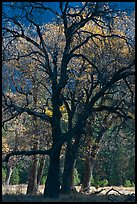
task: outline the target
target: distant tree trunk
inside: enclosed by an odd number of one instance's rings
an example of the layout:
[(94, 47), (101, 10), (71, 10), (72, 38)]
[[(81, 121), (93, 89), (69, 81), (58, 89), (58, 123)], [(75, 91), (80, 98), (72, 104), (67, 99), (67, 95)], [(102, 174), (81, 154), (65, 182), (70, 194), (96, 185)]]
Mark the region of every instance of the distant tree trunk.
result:
[(5, 182), (6, 185), (9, 185), (10, 183), (11, 176), (13, 171), (13, 168), (7, 164), (7, 169), (6, 167), (7, 170)]
[[(27, 190), (27, 194), (36, 194), (38, 189), (37, 180), (38, 164), (39, 159), (39, 155), (33, 155), (32, 167), (31, 168), (29, 177)], [(39, 148), (39, 140), (37, 139), (38, 135), (38, 130), (37, 117), (35, 116), (33, 116), (33, 121), (34, 137), (33, 148), (34, 150), (38, 150)], [(37, 96), (38, 88), (36, 82), (36, 72), (32, 81), (33, 85), (33, 100), (34, 106), (36, 109), (37, 105)]]
[(60, 155), (61, 147), (55, 148), (54, 149), (54, 144), (53, 147), (52, 151), (50, 155), (50, 161), (48, 173), (47, 178), (45, 185), (44, 193), (44, 197), (53, 198), (59, 198), (60, 184), (60, 178), (59, 180), (60, 172)]
[[(112, 124), (114, 119), (118, 118), (117, 117), (117, 115), (115, 118), (115, 115), (113, 119), (113, 116), (111, 119), (107, 118), (104, 118), (103, 124), (101, 128), (99, 134), (98, 132), (98, 136), (95, 141), (95, 144), (91, 145), (92, 142), (90, 138), (89, 138), (88, 142), (89, 150), (90, 150), (86, 157), (85, 166), (85, 170), (83, 178), (82, 187), (81, 186), (82, 191), (89, 191), (90, 187), (90, 179), (92, 175), (95, 161), (99, 150), (99, 144), (101, 140), (103, 135), (108, 129)], [(89, 129), (91, 133), (92, 131), (92, 124), (91, 126), (89, 122), (88, 131)]]
[[(32, 166), (30, 171), (28, 185), (27, 190), (27, 194), (36, 194), (37, 190), (37, 177), (38, 163), (38, 157), (39, 159), (38, 155), (34, 155), (33, 157)], [(38, 146), (39, 146), (37, 142), (36, 142), (33, 148), (34, 150), (38, 150)]]
[(37, 190), (39, 186), (40, 185), (43, 172), (44, 169), (47, 156), (44, 155), (40, 160), (40, 165), (38, 169), (37, 178)]
[(91, 116), (93, 117), (89, 119), (91, 120), (87, 120), (86, 127), (86, 141), (87, 143), (85, 148), (86, 152), (85, 159), (84, 168), (84, 172), (82, 182), (81, 191), (85, 192), (89, 192), (90, 188), (90, 183), (91, 177), (93, 173), (94, 164), (95, 160), (99, 147), (97, 144), (99, 144), (99, 142), (102, 137), (103, 136), (99, 134), (97, 139), (94, 141), (92, 139), (93, 132), (93, 128), (94, 122), (93, 124), (94, 118), (94, 116)]
[(93, 171), (94, 165), (96, 158), (99, 148), (99, 145), (95, 144), (91, 147), (91, 149), (89, 153), (86, 157), (85, 164), (85, 168), (83, 178), (81, 190), (84, 191), (89, 192), (90, 188), (90, 182)]
[(84, 168), (84, 172), (82, 184), (82, 191), (84, 191), (89, 192), (90, 188), (90, 180), (93, 172), (94, 162), (95, 161), (91, 160), (87, 157), (85, 161)]
[(73, 189), (75, 188), (74, 177), (74, 171), (76, 159), (75, 160), (73, 166), (71, 175), (70, 180), (70, 188)]

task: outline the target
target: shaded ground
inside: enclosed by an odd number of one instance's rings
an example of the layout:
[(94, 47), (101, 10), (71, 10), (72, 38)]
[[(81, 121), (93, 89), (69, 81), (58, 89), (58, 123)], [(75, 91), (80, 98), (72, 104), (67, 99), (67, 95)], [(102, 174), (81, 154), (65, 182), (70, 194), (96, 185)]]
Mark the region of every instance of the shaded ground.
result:
[[(61, 195), (59, 199), (57, 200), (50, 199), (46, 199), (44, 198), (42, 193), (43, 193), (44, 186), (40, 186), (39, 191), (39, 195), (25, 195), (26, 189), (26, 185), (20, 187), (19, 185), (15, 186), (9, 186), (8, 189), (9, 190), (7, 193), (4, 185), (3, 190), (2, 202), (135, 202), (135, 188), (115, 187), (107, 187), (96, 189), (91, 187), (91, 190), (89, 194), (83, 194), (79, 192), (74, 192), (69, 195)], [(80, 187), (77, 187), (77, 191), (79, 191)]]
[(114, 194), (108, 195), (96, 195), (92, 194), (90, 195), (86, 195), (78, 193), (77, 195), (64, 196), (62, 195), (58, 200), (48, 199), (44, 199), (44, 197), (40, 195), (36, 195), (32, 196), (28, 195), (3, 195), (2, 198), (2, 202), (135, 202), (135, 197), (130, 195), (123, 195), (125, 196), (119, 195), (112, 195)]

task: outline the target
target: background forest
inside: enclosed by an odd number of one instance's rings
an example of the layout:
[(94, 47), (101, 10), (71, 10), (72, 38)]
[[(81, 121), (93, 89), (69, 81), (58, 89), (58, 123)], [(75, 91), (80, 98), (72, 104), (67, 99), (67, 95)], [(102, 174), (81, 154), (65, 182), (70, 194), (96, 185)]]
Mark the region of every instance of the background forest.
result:
[[(135, 185), (135, 143), (133, 133), (129, 132), (129, 128), (124, 127), (124, 131), (114, 132), (112, 138), (110, 138), (111, 132), (111, 128), (104, 137), (104, 141), (102, 141), (99, 152), (97, 156), (92, 176), (89, 183), (93, 186), (117, 186), (121, 185), (129, 187)], [(24, 157), (18, 161), (17, 157), (13, 162), (11, 161), (10, 167), (12, 172), (9, 176), (11, 177), (6, 179), (7, 171), (7, 167), (4, 165), (2, 169), (2, 181), (4, 185), (4, 183), (15, 184), (28, 184), (29, 173), (30, 167), (31, 169), (32, 158), (28, 157), (28, 158)], [(85, 164), (85, 155), (83, 155), (83, 151), (80, 150), (75, 166), (74, 173), (74, 185), (81, 185), (84, 172)], [(11, 147), (15, 145), (15, 134), (12, 132), (3, 132), (3, 150), (8, 152)], [(40, 184), (44, 185), (47, 177), (47, 173), (48, 169), (49, 161), (48, 157), (47, 157)], [(19, 133), (20, 135), (20, 130), (19, 128), (17, 133), (16, 131), (16, 142), (21, 143), (21, 148), (24, 149), (25, 143), (21, 141), (24, 140), (25, 135), (23, 133), (22, 138), (17, 139)], [(64, 161), (64, 157), (62, 153), (61, 163), (65, 162)], [(62, 172), (60, 176), (62, 176), (63, 170), (63, 165), (61, 165)]]

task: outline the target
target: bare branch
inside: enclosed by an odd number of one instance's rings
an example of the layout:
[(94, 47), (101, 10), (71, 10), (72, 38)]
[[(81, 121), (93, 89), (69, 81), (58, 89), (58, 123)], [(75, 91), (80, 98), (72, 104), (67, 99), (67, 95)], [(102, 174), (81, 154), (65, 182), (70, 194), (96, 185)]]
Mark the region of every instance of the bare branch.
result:
[(107, 35), (97, 34), (90, 33), (90, 36), (89, 36), (82, 42), (73, 48), (70, 52), (70, 54), (74, 53), (76, 50), (80, 48), (90, 40), (90, 39), (98, 37), (105, 38), (111, 38), (115, 37), (120, 38), (126, 41), (127, 43), (127, 39), (123, 36), (120, 36), (116, 34)]
[(80, 57), (87, 61), (91, 66), (92, 64), (92, 67), (96, 69), (99, 74), (100, 72), (97, 66), (86, 57), (85, 55), (81, 54), (73, 54), (71, 55), (70, 56), (71, 60), (73, 57), (79, 58)]
[(12, 111), (17, 111), (18, 114), (22, 114), (22, 113), (26, 112), (30, 115), (33, 115), (42, 119), (46, 121), (51, 123), (51, 118), (45, 114), (43, 113), (38, 112), (31, 109), (27, 108), (20, 107), (14, 104), (13, 103), (10, 98), (10, 104), (6, 103), (6, 106), (10, 109), (12, 109)]
[(25, 35), (19, 33), (19, 32), (12, 30), (8, 28), (5, 28), (4, 26), (3, 30), (5, 30), (13, 35), (13, 37), (18, 37), (19, 39), (19, 37), (23, 38), (27, 41), (31, 43), (36, 47), (43, 52), (43, 50), (39, 44), (29, 37)]
[(114, 113), (118, 115), (118, 116), (123, 118), (127, 120), (128, 119), (132, 119), (132, 117), (127, 115), (126, 113), (122, 113), (121, 111), (122, 111), (120, 108), (111, 106), (107, 106), (103, 105), (105, 106), (101, 105), (103, 106), (95, 107), (91, 110), (96, 111), (101, 111), (105, 110), (111, 113)]
[(10, 117), (2, 121), (2, 127), (4, 127), (4, 124), (9, 121), (20, 115), (20, 113), (16, 113), (14, 114)]
[(13, 156), (18, 155), (29, 156), (38, 154), (45, 155), (50, 155), (51, 151), (51, 149), (47, 150), (32, 150), (28, 151), (28, 150), (17, 151), (13, 151), (6, 155), (4, 159), (3, 158), (2, 162), (8, 162), (10, 157)]

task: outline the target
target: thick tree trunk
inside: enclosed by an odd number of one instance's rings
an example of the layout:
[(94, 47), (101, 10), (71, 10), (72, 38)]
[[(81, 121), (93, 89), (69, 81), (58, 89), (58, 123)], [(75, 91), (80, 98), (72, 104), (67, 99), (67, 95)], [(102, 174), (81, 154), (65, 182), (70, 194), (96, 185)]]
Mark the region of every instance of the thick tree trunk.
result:
[(45, 186), (44, 193), (44, 197), (53, 198), (59, 198), (60, 184), (60, 178), (59, 180), (60, 172), (60, 154), (61, 148), (55, 149), (54, 146), (50, 155), (50, 162), (49, 167), (48, 174)]
[[(61, 136), (62, 136), (61, 123), (61, 119), (62, 115), (60, 109), (61, 104), (62, 106), (62, 100), (60, 97), (60, 92), (57, 86), (56, 76), (57, 77), (56, 72), (54, 72), (54, 73), (54, 79), (52, 82), (53, 89), (52, 102), (53, 111), (52, 120), (52, 140), (53, 138), (52, 150), (50, 154), (50, 161), (47, 178), (45, 185), (44, 193), (44, 197), (49, 198), (59, 198), (60, 186), (60, 155), (62, 144), (60, 144)], [(55, 68), (54, 71), (56, 70), (56, 67), (53, 68)]]

